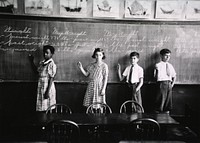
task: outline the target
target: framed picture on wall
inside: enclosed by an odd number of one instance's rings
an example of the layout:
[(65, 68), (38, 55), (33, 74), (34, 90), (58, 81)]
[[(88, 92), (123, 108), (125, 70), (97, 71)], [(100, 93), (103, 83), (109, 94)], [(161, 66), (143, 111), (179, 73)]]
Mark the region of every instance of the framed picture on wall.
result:
[(52, 1), (54, 0), (25, 0), (25, 13), (30, 14), (45, 15), (49, 15), (53, 14), (53, 3)]
[(148, 18), (153, 17), (151, 13), (152, 9), (152, 1), (136, 0), (126, 0), (125, 5), (125, 18)]
[(119, 0), (93, 0), (93, 17), (114, 17), (119, 18)]
[(81, 17), (86, 17), (87, 15), (87, 0), (60, 0), (60, 15), (65, 16)]
[(0, 13), (15, 13), (16, 9), (17, 9), (17, 0), (0, 0)]
[(187, 3), (186, 18), (187, 19), (200, 19), (200, 1), (188, 1)]
[(184, 13), (186, 5), (186, 1), (171, 1), (173, 0), (166, 1), (162, 0), (158, 0), (156, 4), (156, 18), (167, 19), (181, 19), (185, 17)]

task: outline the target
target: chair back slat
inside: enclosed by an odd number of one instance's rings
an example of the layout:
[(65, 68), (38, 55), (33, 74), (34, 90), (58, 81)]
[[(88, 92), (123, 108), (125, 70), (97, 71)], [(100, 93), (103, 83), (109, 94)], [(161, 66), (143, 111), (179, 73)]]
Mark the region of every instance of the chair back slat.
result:
[(121, 105), (120, 109), (120, 113), (144, 113), (144, 109), (143, 109), (142, 105), (141, 105), (137, 102), (132, 100), (128, 100), (126, 101)]
[(109, 105), (103, 103), (97, 102), (94, 103), (87, 107), (86, 113), (89, 114), (105, 114), (112, 113), (112, 110), (109, 106)]
[(46, 114), (50, 114), (49, 113), (51, 114), (53, 113), (62, 114), (71, 114), (72, 112), (71, 108), (69, 107), (65, 104), (56, 104), (52, 105), (49, 107), (48, 108), (46, 111)]
[(69, 120), (51, 120), (47, 125), (47, 129), (46, 127), (47, 133), (47, 137), (48, 143), (78, 143), (80, 139), (80, 129), (78, 125), (74, 122)]
[(136, 119), (130, 122), (130, 124), (128, 128), (129, 138), (135, 140), (155, 140), (159, 139), (160, 131), (160, 127), (159, 123), (155, 120), (150, 118), (138, 118), (140, 119)]

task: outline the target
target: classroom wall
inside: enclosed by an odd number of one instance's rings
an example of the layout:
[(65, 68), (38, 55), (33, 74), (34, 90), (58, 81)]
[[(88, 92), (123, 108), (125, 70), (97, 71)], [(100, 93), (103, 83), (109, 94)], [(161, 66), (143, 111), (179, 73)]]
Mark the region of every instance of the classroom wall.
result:
[[(0, 112), (16, 114), (24, 113), (28, 113), (35, 112), (36, 96), (37, 82), (2, 82), (0, 85), (0, 92), (1, 90), (0, 99)], [(173, 108), (172, 115), (177, 116), (184, 116), (185, 114), (186, 107), (190, 107), (195, 110), (199, 109), (200, 105), (199, 106), (200, 96), (199, 97), (200, 90), (199, 85), (175, 85), (173, 92)], [(87, 85), (82, 83), (56, 83), (57, 99), (57, 103), (63, 103), (69, 105), (72, 109), (74, 113), (79, 113), (86, 112), (82, 104), (82, 103)], [(116, 113), (119, 112), (120, 105), (126, 100), (131, 98), (129, 98), (126, 85), (123, 83), (109, 83), (106, 90), (107, 98), (107, 104), (111, 106), (112, 110)], [(143, 105), (146, 112), (151, 112), (152, 110), (155, 92), (155, 84), (145, 84), (142, 88), (142, 93)]]

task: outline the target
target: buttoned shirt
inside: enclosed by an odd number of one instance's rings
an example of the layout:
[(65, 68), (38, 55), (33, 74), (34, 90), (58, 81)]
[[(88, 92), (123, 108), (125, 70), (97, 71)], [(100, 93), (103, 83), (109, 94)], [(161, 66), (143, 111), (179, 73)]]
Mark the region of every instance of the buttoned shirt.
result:
[[(157, 81), (164, 81), (168, 80), (172, 81), (172, 78), (176, 76), (176, 73), (174, 67), (172, 66), (173, 65), (167, 62), (160, 61), (160, 62), (155, 65), (155, 69), (157, 70)], [(168, 64), (168, 66), (170, 73), (168, 76), (167, 72), (167, 68), (166, 70), (167, 65), (165, 64)]]
[[(142, 67), (141, 67), (137, 64), (133, 66), (132, 72), (131, 83), (138, 83), (140, 78), (143, 78), (144, 76), (144, 72)], [(126, 81), (128, 84), (129, 80), (130, 72), (132, 65), (130, 65), (126, 67), (122, 75), (126, 77)]]

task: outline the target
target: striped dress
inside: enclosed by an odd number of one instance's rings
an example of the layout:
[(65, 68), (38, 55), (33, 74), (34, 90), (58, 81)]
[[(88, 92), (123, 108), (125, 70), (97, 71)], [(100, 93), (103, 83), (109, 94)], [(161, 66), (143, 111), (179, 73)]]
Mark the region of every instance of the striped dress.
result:
[(97, 102), (106, 103), (105, 96), (102, 96), (100, 95), (103, 87), (104, 81), (104, 79), (108, 79), (105, 77), (108, 77), (108, 68), (107, 64), (103, 62), (103, 63), (99, 65), (95, 63), (91, 63), (87, 68), (87, 70), (89, 73), (89, 79), (87, 88), (84, 99), (83, 104), (83, 105), (87, 107), (91, 104), (95, 102)]
[(44, 99), (44, 94), (47, 89), (48, 85), (48, 82), (50, 77), (54, 77), (56, 73), (56, 66), (53, 60), (51, 59), (45, 62), (44, 61), (40, 62), (40, 64), (38, 68), (39, 76), (38, 83), (37, 94), (36, 111), (44, 111), (50, 106), (56, 103), (56, 92), (54, 82), (52, 84), (49, 93), (49, 97), (48, 99)]

